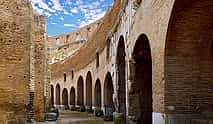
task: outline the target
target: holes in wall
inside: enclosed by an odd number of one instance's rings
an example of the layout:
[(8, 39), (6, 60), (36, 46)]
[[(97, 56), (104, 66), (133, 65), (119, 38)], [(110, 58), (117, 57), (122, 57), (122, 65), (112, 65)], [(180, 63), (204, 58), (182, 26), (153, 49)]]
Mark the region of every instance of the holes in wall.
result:
[(70, 35), (66, 35), (66, 42), (70, 41), (69, 40)]
[(74, 79), (74, 71), (72, 69), (71, 74), (71, 78)]
[(107, 62), (109, 60), (110, 54), (110, 42), (111, 42), (109, 38), (107, 41), (107, 47), (106, 56)]
[(100, 63), (99, 62), (99, 53), (97, 51), (96, 56), (96, 68), (98, 68)]
[(66, 80), (67, 76), (66, 78), (66, 73), (64, 73), (64, 82), (66, 82), (67, 78)]

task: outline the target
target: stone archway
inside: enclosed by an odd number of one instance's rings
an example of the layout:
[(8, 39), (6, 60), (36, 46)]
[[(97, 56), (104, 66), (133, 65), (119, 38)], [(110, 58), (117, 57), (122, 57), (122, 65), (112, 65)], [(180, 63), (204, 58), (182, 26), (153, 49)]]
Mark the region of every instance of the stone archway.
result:
[(92, 112), (92, 78), (90, 70), (87, 74), (86, 79), (86, 109), (88, 112)]
[(50, 103), (51, 106), (49, 107), (53, 107), (54, 105), (54, 87), (55, 86), (51, 85), (51, 90), (50, 88), (51, 92), (51, 96)]
[(194, 114), (198, 114), (197, 118), (207, 117), (211, 114), (208, 113), (213, 113), (213, 82), (213, 57), (211, 51), (211, 47), (213, 36), (213, 0), (207, 0), (203, 1), (201, 0), (176, 0), (171, 16), (167, 33), (166, 43), (165, 50), (165, 63), (164, 67), (165, 71), (165, 96), (164, 98), (166, 107), (164, 112), (168, 114), (173, 113), (173, 118), (180, 123), (185, 123), (187, 119), (177, 119), (179, 116), (174, 114), (180, 114), (194, 118)]
[(64, 88), (62, 94), (62, 103), (64, 107), (64, 109), (69, 109), (68, 100), (68, 92), (66, 88)]
[(56, 105), (60, 106), (59, 105), (61, 104), (60, 99), (60, 85), (58, 83), (56, 86)]
[(110, 73), (108, 72), (106, 75), (104, 83), (104, 99), (105, 115), (108, 116), (112, 116), (114, 111), (115, 111), (115, 109), (113, 101), (113, 92), (114, 94), (113, 83), (112, 78)]
[(152, 64), (151, 51), (149, 41), (146, 35), (142, 34), (143, 35), (140, 35), (136, 41), (133, 52), (132, 56), (134, 61), (130, 64), (133, 64), (131, 70), (133, 70), (133, 72), (131, 72), (133, 76), (133, 80), (131, 85), (131, 89), (129, 93), (129, 99), (130, 105), (129, 112), (129, 116), (134, 116), (135, 118), (135, 122), (137, 123), (148, 124), (152, 124), (152, 114), (153, 110), (152, 106)]
[(73, 86), (70, 91), (70, 106), (71, 104), (74, 108), (75, 104), (75, 88)]
[(97, 109), (101, 109), (101, 99), (102, 101), (101, 97), (102, 99), (101, 94), (101, 83), (99, 79), (97, 79), (95, 85), (95, 91), (94, 89), (95, 93), (94, 95), (95, 97), (95, 106)]
[(121, 113), (123, 115), (122, 122), (120, 123), (125, 124), (126, 122), (126, 90), (125, 73), (125, 63), (126, 65), (125, 58), (125, 48), (124, 39), (122, 35), (119, 40), (118, 46), (117, 49), (117, 57), (116, 59), (118, 80), (117, 79), (118, 83), (118, 89), (117, 93), (118, 97), (116, 101), (117, 101), (116, 104), (116, 108), (117, 112)]
[(82, 106), (84, 106), (84, 87), (83, 78), (84, 77), (80, 76), (77, 83), (77, 105)]

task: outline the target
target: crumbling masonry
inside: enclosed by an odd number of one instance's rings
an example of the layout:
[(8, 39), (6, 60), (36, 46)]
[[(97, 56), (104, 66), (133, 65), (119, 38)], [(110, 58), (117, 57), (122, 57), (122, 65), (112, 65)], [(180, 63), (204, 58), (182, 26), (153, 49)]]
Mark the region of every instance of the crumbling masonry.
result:
[(122, 118), (120, 123), (139, 124), (137, 123), (152, 124), (205, 124), (212, 123), (213, 113), (213, 46), (212, 38), (213, 28), (213, 0), (121, 0), (115, 0), (113, 5), (102, 19), (93, 35), (78, 49), (70, 55), (66, 56), (62, 59), (51, 64), (51, 80), (52, 102), (54, 106), (60, 109), (66, 109), (81, 106), (85, 106), (88, 111), (91, 109), (103, 111), (105, 115), (115, 112)]
[[(44, 121), (44, 112), (49, 105), (62, 109), (85, 108), (89, 113), (93, 110), (98, 111), (103, 111), (105, 116), (110, 115), (114, 112), (117, 117), (121, 119), (121, 124), (207, 124), (212, 123), (213, 113), (213, 35), (213, 0), (119, 0), (115, 0), (113, 5), (103, 18), (92, 24), (70, 33), (50, 38), (46, 42), (45, 27), (45, 17), (33, 13), (30, 3), (26, 0), (0, 0), (0, 107), (0, 123), (7, 124), (7, 123), (24, 124), (28, 120), (33, 118), (38, 121)], [(50, 61), (48, 59), (49, 53), (51, 57)], [(48, 60), (51, 65), (47, 65)], [(49, 48), (46, 49), (46, 44)]]
[(13, 123), (18, 124), (23, 124), (28, 122), (32, 119), (35, 119), (37, 121), (44, 121), (44, 111), (48, 106), (49, 93), (48, 91), (49, 89), (50, 77), (48, 73), (48, 54), (46, 54), (46, 50), (45, 45), (46, 41), (45, 22), (45, 17), (35, 14), (32, 9), (31, 4), (26, 0), (0, 0), (0, 17), (1, 15), (0, 24), (0, 89), (0, 124), (9, 124)]

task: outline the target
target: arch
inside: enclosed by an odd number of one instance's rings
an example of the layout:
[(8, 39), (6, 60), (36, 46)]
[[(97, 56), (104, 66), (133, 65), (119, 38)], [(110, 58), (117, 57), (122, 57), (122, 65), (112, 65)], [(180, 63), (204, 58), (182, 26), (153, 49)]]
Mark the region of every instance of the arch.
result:
[[(208, 94), (213, 91), (213, 63), (212, 56), (209, 54), (211, 50), (210, 45), (212, 41), (213, 37), (213, 0), (204, 0), (206, 1), (198, 0), (197, 1), (191, 0), (183, 1), (185, 0), (176, 0), (171, 16), (169, 23), (166, 40), (165, 47), (165, 62), (164, 66), (165, 78), (165, 95), (165, 106), (175, 105), (175, 111), (168, 109), (164, 110), (169, 114), (171, 111), (175, 114), (188, 114), (197, 113), (205, 115), (206, 112), (213, 112), (213, 94)], [(171, 98), (175, 95), (175, 99)]]
[(50, 102), (52, 108), (54, 105), (54, 87), (55, 86), (51, 85), (51, 101)]
[(95, 92), (94, 97), (95, 95), (95, 107), (99, 109), (101, 108), (101, 83), (99, 79), (97, 79), (95, 85)]
[(92, 108), (92, 76), (90, 70), (87, 74), (86, 79), (86, 105), (87, 109), (91, 110)]
[(104, 84), (104, 101), (105, 111), (106, 115), (112, 115), (115, 110), (113, 102), (113, 92), (114, 94), (113, 83), (112, 78), (110, 73), (108, 72), (105, 77)]
[(61, 104), (60, 99), (60, 85), (58, 83), (56, 86), (56, 105), (60, 105)]
[(77, 83), (77, 105), (82, 106), (84, 105), (84, 87), (83, 78), (84, 77), (80, 76)]
[(68, 92), (66, 88), (64, 88), (62, 94), (62, 104), (63, 104), (65, 109), (69, 109), (68, 100)]
[(125, 63), (126, 65), (125, 58), (125, 48), (124, 39), (122, 35), (119, 39), (119, 41), (117, 49), (117, 53), (116, 60), (118, 75), (118, 95), (117, 93), (118, 97), (117, 100), (119, 104), (119, 106), (116, 106), (117, 110), (117, 112), (122, 113), (124, 115), (122, 120), (123, 122), (121, 123), (126, 123), (126, 91), (125, 74)]
[(75, 106), (75, 88), (73, 86), (70, 91), (70, 105)]
[(136, 117), (138, 123), (151, 124), (152, 124), (152, 114), (153, 110), (152, 106), (152, 64), (151, 51), (149, 42), (148, 38), (145, 34), (141, 34), (136, 41), (133, 52), (132, 56), (134, 61), (133, 64), (133, 66), (131, 66), (133, 71), (132, 73), (133, 77), (134, 80), (132, 81), (131, 88), (129, 95), (130, 106), (132, 106), (129, 110), (130, 114), (131, 114)]

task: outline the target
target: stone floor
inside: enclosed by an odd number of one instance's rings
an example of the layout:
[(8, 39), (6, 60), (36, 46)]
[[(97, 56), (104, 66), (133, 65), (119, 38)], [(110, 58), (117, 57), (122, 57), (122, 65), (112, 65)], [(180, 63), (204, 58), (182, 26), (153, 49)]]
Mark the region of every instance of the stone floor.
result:
[(89, 114), (85, 112), (82, 113), (82, 112), (65, 111), (64, 111), (62, 111), (61, 110), (60, 115), (57, 121), (41, 122), (43, 123), (39, 122), (33, 124), (115, 124), (112, 122), (104, 122), (102, 118), (98, 118), (93, 115), (94, 114)]

